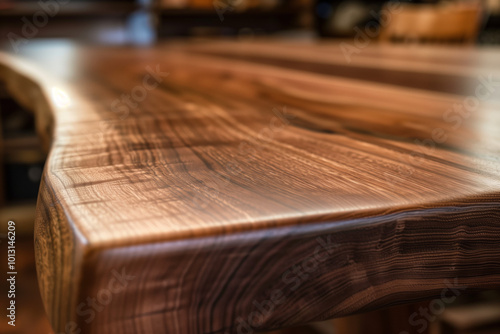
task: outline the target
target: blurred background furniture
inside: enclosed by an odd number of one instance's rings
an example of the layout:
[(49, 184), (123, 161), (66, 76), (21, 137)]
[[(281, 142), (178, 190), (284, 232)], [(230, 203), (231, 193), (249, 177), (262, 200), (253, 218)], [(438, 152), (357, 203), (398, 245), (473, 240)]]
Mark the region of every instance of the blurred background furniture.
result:
[[(66, 2), (48, 1), (39, 2), (27, 0), (21, 1), (3, 0), (0, 5), (0, 34), (5, 38), (10, 32), (26, 39), (39, 38), (60, 38), (69, 37), (87, 41), (114, 44), (127, 42), (133, 39), (137, 32), (131, 29), (134, 19), (144, 6), (134, 0), (108, 0), (104, 1), (90, 0), (71, 0)], [(39, 3), (51, 3), (51, 6), (44, 7)]]
[(478, 3), (472, 4), (451, 3), (445, 4), (407, 4), (403, 3), (397, 10), (393, 12), (387, 27), (382, 27), (380, 37), (380, 41), (405, 42), (444, 43), (473, 43), (476, 41), (482, 16), (481, 8)]
[(43, 167), (45, 160), (45, 154), (42, 150), (39, 139), (35, 131), (34, 118), (33, 114), (25, 109), (9, 97), (4, 87), (0, 85), (0, 221), (7, 221), (15, 216), (19, 223), (19, 234), (23, 231), (32, 234), (35, 213), (34, 210)]
[[(138, 44), (150, 44), (159, 38), (182, 36), (248, 36), (278, 34), (285, 36), (317, 36), (321, 38), (335, 37), (352, 38), (356, 35), (356, 27), (361, 28), (368, 22), (379, 24), (379, 11), (387, 4), (386, 0), (189, 0), (110, 0), (106, 1), (86, 0), (73, 0), (59, 6), (56, 16), (49, 13), (47, 20), (39, 16), (33, 21), (34, 15), (43, 9), (38, 1), (30, 0), (17, 1), (11, 0), (0, 0), (0, 38), (6, 38), (10, 32), (25, 38), (23, 31), (27, 20), (37, 31), (27, 38), (67, 38), (111, 44), (133, 43)], [(381, 40), (412, 40), (415, 34), (422, 35), (421, 39), (474, 42), (479, 33), (478, 42), (485, 44), (494, 44), (500, 42), (500, 0), (472, 1), (477, 5), (473, 6), (466, 0), (437, 1), (433, 0), (402, 1), (404, 12), (395, 14), (390, 27), (384, 27)], [(416, 29), (409, 34), (408, 28), (413, 25)]]
[(289, 29), (294, 29), (304, 25), (304, 12), (310, 13), (310, 1), (284, 0), (159, 0), (154, 2), (152, 8), (156, 18), (158, 37), (198, 35), (196, 36), (219, 35), (228, 36), (241, 34), (245, 35), (263, 35)]

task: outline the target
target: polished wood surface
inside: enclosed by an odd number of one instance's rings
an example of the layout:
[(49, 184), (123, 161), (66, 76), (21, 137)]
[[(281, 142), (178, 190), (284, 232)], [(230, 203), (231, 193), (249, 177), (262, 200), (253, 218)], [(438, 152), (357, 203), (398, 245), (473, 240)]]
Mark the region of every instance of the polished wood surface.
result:
[[(18, 273), (16, 285), (17, 292), (16, 301), (19, 305), (15, 327), (11, 326), (6, 322), (0, 322), (0, 333), (5, 334), (57, 334), (51, 328), (47, 316), (44, 311), (42, 301), (39, 294), (36, 275), (33, 241), (33, 236), (18, 235), (17, 242), (19, 252), (17, 253)], [(408, 318), (421, 307), (428, 307), (428, 301), (417, 304), (395, 306), (387, 309), (355, 315), (344, 318), (338, 318), (331, 321), (310, 324), (266, 333), (271, 334), (386, 334), (394, 332), (407, 331), (412, 334), (429, 334), (429, 331), (421, 332), (416, 331), (421, 327), (414, 328), (407, 322)], [(8, 243), (4, 241), (0, 243), (0, 249), (7, 254)], [(8, 284), (2, 284), (4, 291), (8, 291)], [(6, 257), (2, 263), (4, 267), (8, 266)], [(2, 230), (0, 235), (6, 236), (7, 231)]]
[[(500, 118), (500, 49), (412, 48), (369, 45), (347, 59), (339, 43), (206, 42), (174, 42), (149, 48), (79, 46), (64, 42), (31, 43), (22, 51), (23, 60), (3, 53), (0, 57), (0, 75), (13, 97), (36, 113), (38, 130), (49, 153), (38, 200), (35, 242), (39, 283), (47, 312), (56, 332), (109, 333), (231, 333), (261, 331), (322, 320), (404, 302), (439, 297), (446, 288), (458, 291), (500, 287), (500, 171), (498, 158)], [(468, 106), (477, 94), (482, 99), (478, 105)]]

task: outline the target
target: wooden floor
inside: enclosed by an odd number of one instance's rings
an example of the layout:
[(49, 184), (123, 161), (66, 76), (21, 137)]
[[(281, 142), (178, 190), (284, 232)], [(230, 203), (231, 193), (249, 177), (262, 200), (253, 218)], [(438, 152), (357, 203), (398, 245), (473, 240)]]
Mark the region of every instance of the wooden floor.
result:
[[(16, 284), (16, 302), (17, 306), (16, 311), (17, 314), (15, 327), (9, 326), (4, 318), (0, 322), (0, 333), (5, 334), (46, 334), (53, 333), (47, 317), (44, 310), (40, 295), (36, 276), (33, 241), (33, 237), (23, 237), (16, 240), (16, 260), (18, 268), (18, 272)], [(7, 253), (7, 244), (5, 239), (1, 239), (0, 248), (2, 255)], [(2, 308), (6, 299), (3, 295), (4, 291), (7, 291), (5, 283), (2, 283)], [(6, 257), (1, 255), (1, 268), (7, 268)]]

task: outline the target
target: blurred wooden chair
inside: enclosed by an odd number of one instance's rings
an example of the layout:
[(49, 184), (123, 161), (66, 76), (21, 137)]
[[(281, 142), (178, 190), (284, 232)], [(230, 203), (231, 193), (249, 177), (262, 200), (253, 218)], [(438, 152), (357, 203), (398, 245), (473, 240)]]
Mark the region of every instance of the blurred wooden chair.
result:
[(397, 11), (392, 11), (391, 15), (386, 26), (382, 25), (382, 29), (379, 37), (381, 41), (397, 42), (438, 43), (471, 43), (475, 42), (477, 37), (481, 18), (481, 9), (480, 5), (476, 3), (468, 4), (457, 4), (424, 5), (410, 4), (401, 4)]

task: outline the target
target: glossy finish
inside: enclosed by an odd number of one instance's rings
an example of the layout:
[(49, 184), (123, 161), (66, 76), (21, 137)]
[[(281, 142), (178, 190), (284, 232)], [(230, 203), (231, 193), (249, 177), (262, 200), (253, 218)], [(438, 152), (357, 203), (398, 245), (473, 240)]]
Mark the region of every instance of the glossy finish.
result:
[[(149, 49), (82, 47), (64, 43), (27, 45), (22, 54), (30, 60), (20, 61), (8, 55), (0, 55), (0, 74), (14, 97), (37, 113), (38, 129), (50, 151), (40, 191), (35, 235), (38, 277), (46, 309), (57, 333), (77, 328), (84, 333), (134, 333), (207, 334), (270, 329), (340, 316), (388, 305), (439, 296), (447, 286), (472, 289), (500, 287), (500, 170), (499, 166), (500, 92), (500, 50), (384, 47), (369, 46), (346, 58), (342, 51), (349, 44), (290, 44), (273, 42), (173, 42)], [(100, 303), (89, 308), (93, 297)]]

